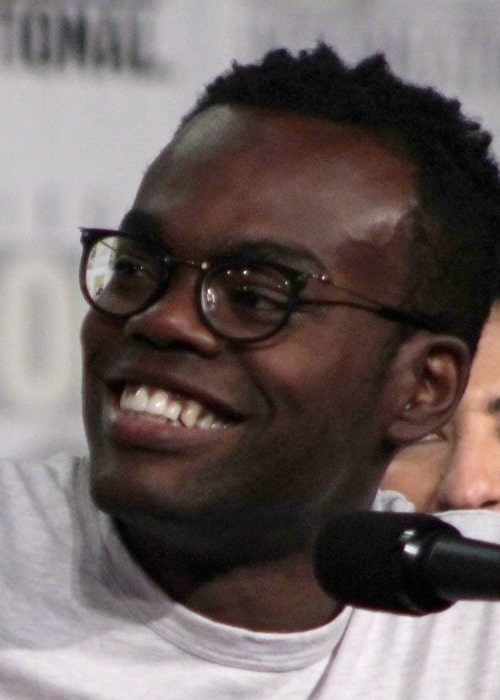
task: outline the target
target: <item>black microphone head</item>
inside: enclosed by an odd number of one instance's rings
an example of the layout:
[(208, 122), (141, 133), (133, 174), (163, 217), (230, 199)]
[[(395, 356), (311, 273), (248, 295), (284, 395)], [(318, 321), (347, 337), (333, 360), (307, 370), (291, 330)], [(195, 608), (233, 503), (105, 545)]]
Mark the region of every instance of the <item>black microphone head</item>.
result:
[(333, 519), (321, 531), (317, 541), (315, 565), (317, 578), (325, 591), (339, 602), (373, 610), (412, 615), (419, 615), (442, 611), (453, 603), (438, 596), (418, 564), (418, 557), (412, 558), (411, 547), (418, 554), (422, 545), (431, 542), (439, 535), (458, 532), (454, 527), (432, 516), (421, 514), (373, 512), (356, 512)]

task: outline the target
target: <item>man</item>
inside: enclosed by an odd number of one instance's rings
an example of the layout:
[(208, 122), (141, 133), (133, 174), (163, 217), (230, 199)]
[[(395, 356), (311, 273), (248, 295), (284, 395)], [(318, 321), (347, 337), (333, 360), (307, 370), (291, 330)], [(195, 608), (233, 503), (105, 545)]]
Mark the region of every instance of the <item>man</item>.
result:
[[(441, 615), (414, 619), (343, 608), (322, 591), (314, 576), (314, 545), (319, 530), (333, 515), (372, 507), (384, 468), (400, 444), (420, 439), (450, 418), (464, 388), (472, 352), (491, 303), (500, 196), (498, 172), (488, 153), (489, 136), (462, 116), (457, 105), (428, 90), (407, 86), (390, 74), (381, 56), (348, 69), (327, 46), (294, 57), (284, 50), (270, 53), (260, 65), (239, 66), (213, 83), (148, 170), (119, 231), (83, 230), (82, 288), (92, 308), (83, 323), (84, 410), (91, 462), (60, 457), (45, 464), (3, 465), (0, 493), (4, 520), (2, 640), (0, 683), (4, 697), (154, 698), (369, 698), (492, 697), (500, 690), (498, 668), (500, 611), (494, 604), (462, 604)], [(459, 526), (481, 539), (500, 539), (500, 524), (487, 513)], [(388, 499), (374, 507), (401, 509), (401, 501)]]
[(454, 415), (446, 425), (417, 442), (403, 447), (392, 461), (384, 477), (381, 487), (401, 491), (421, 511), (437, 511), (466, 508), (488, 508), (500, 512), (500, 298), (497, 297), (483, 331), (474, 361), (466, 391)]

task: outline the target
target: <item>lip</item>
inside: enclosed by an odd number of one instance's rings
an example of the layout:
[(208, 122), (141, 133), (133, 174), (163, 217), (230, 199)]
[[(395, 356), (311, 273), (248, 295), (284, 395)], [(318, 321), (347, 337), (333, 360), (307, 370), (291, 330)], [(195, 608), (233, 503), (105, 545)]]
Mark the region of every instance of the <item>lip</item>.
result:
[(221, 428), (205, 430), (194, 427), (187, 428), (156, 419), (152, 416), (125, 411), (121, 411), (114, 402), (105, 410), (104, 424), (106, 432), (113, 443), (118, 446), (140, 450), (164, 452), (174, 452), (187, 448), (200, 447), (206, 447), (226, 438), (229, 431), (233, 431), (237, 425), (233, 424)]
[[(97, 369), (97, 375), (103, 387), (102, 426), (113, 443), (124, 447), (156, 451), (171, 451), (189, 446), (206, 446), (227, 437), (249, 415), (236, 409), (230, 400), (221, 397), (221, 393), (206, 389), (213, 384), (197, 373), (197, 382), (187, 378), (179, 370), (166, 367), (167, 362), (157, 363), (153, 360), (144, 358), (143, 362), (114, 362), (110, 370)], [(179, 426), (150, 414), (120, 409), (120, 397), (125, 385), (144, 386), (162, 389), (174, 398), (196, 401), (222, 420), (223, 426), (209, 429)]]
[[(164, 357), (162, 362), (157, 363), (150, 358), (141, 359), (133, 362), (114, 362), (109, 370), (104, 369), (97, 372), (99, 378), (106, 388), (115, 398), (115, 404), (118, 408), (119, 397), (125, 385), (146, 386), (163, 390), (175, 398), (185, 400), (193, 400), (201, 404), (208, 410), (230, 423), (237, 423), (248, 417), (248, 412), (236, 407), (227, 394), (230, 390), (226, 386), (216, 387), (215, 382), (215, 377), (211, 374), (210, 378), (206, 378), (198, 369), (189, 371), (189, 377), (185, 368), (182, 372), (177, 369), (169, 367)], [(191, 378), (196, 374), (196, 382)]]

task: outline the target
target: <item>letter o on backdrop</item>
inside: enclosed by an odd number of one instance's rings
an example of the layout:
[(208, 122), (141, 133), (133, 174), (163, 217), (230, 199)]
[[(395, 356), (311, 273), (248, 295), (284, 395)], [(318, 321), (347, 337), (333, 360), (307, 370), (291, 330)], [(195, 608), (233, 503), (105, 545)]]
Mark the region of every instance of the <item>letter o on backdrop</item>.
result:
[(33, 408), (48, 407), (66, 400), (74, 385), (74, 317), (73, 290), (66, 264), (48, 256), (11, 257), (7, 265), (3, 266), (0, 278), (0, 296), (2, 307), (0, 318), (0, 391), (6, 401), (22, 408)]

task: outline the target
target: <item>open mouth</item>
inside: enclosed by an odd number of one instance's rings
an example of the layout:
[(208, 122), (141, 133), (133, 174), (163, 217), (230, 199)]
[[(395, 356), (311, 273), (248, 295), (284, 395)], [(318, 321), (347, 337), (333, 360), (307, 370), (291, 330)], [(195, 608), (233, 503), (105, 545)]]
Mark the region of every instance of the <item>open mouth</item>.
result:
[(168, 423), (172, 425), (186, 428), (206, 430), (221, 429), (228, 427), (229, 423), (227, 418), (216, 414), (197, 401), (173, 396), (162, 389), (141, 385), (126, 385), (123, 389), (119, 400), (120, 410), (135, 413)]

